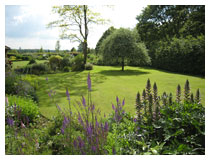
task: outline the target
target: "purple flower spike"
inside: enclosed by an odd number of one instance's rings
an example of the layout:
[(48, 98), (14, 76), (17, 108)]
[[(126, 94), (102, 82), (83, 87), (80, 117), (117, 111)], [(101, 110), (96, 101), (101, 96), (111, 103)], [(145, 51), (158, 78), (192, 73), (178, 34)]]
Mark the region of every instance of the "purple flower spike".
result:
[(61, 131), (61, 132), (64, 136), (64, 128), (62, 126)]
[(90, 126), (88, 126), (87, 131), (88, 135), (91, 136), (92, 134), (92, 130)]
[(96, 110), (95, 109), (95, 105), (93, 103), (92, 107), (92, 111)]
[(116, 98), (117, 104), (119, 104), (119, 99), (117, 95)]
[(91, 82), (90, 73), (88, 73), (87, 81), (88, 87), (88, 91), (91, 91)]
[(85, 108), (86, 106), (86, 101), (83, 95), (82, 98), (82, 103)]
[(67, 100), (70, 101), (70, 96), (68, 90), (68, 88), (66, 88), (66, 92)]
[(59, 105), (57, 103), (56, 105), (59, 111), (61, 111), (61, 109)]
[(92, 151), (95, 152), (96, 152), (96, 147), (94, 146), (92, 146)]
[(125, 104), (125, 97), (122, 102), (122, 106), (126, 105)]
[(105, 131), (108, 131), (108, 122), (105, 122), (105, 126), (104, 127)]
[(77, 148), (77, 143), (75, 139), (73, 143), (74, 144), (74, 148)]
[(13, 126), (14, 124), (14, 122), (12, 118), (7, 118), (7, 122), (9, 126)]
[(134, 120), (135, 124), (137, 121), (137, 119), (135, 117)]
[(115, 148), (113, 146), (112, 151), (113, 155), (117, 154), (116, 153)]
[(84, 146), (84, 143), (80, 137), (79, 135), (78, 139), (79, 143), (79, 147), (81, 150)]
[(113, 103), (112, 105), (112, 109), (115, 110), (115, 107)]
[(48, 77), (46, 77), (46, 81), (48, 81)]

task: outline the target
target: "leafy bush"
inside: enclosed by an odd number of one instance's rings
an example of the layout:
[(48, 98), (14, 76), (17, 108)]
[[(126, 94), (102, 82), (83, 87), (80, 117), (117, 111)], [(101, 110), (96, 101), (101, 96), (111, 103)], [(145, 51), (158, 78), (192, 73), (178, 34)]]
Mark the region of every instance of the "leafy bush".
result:
[(16, 59), (16, 57), (14, 56), (10, 56), (9, 60), (11, 61), (15, 61)]
[(205, 38), (202, 34), (202, 36), (198, 36), (197, 38), (190, 36), (189, 36), (185, 38), (174, 38), (170, 41), (160, 41), (159, 43), (159, 47), (156, 49), (155, 54), (154, 64), (156, 68), (164, 69), (175, 72), (187, 73), (188, 74), (205, 75)]
[(31, 59), (32, 57), (29, 55), (23, 55), (22, 58), (22, 60), (27, 60), (27, 61)]
[(70, 59), (68, 57), (64, 57), (61, 61), (60, 65), (61, 69), (65, 69), (63, 68), (68, 67), (70, 66)]
[(69, 72), (70, 71), (70, 67), (66, 66), (63, 68), (64, 73), (65, 72)]
[(40, 64), (35, 64), (24, 66), (25, 67), (15, 69), (16, 72), (24, 74), (33, 74), (37, 75), (49, 73), (50, 69), (49, 69), (48, 65), (47, 65), (43, 63), (38, 63)]
[(93, 65), (91, 63), (87, 63), (86, 65), (85, 63), (85, 70), (92, 70), (93, 69)]
[(71, 63), (72, 65), (72, 71), (80, 71), (84, 69), (84, 61), (83, 54), (80, 54), (76, 56), (72, 59)]
[(33, 64), (37, 63), (36, 62), (35, 59), (31, 59), (28, 64), (28, 65)]
[(19, 96), (31, 98), (33, 101), (38, 102), (38, 96), (37, 96), (35, 88), (28, 82), (26, 81), (21, 80), (17, 82), (16, 88), (16, 92), (15, 94)]
[(198, 89), (195, 98), (190, 92), (189, 81), (187, 80), (184, 88), (184, 97), (182, 101), (181, 96), (181, 90), (179, 84), (177, 88), (176, 100), (174, 103), (172, 100), (172, 94), (168, 95), (164, 92), (161, 98), (157, 95), (157, 87), (154, 83), (153, 90), (153, 94), (152, 91), (149, 79), (147, 82), (146, 91), (144, 90), (141, 98), (139, 93), (137, 94), (136, 105), (138, 124), (139, 129), (138, 132), (144, 140), (149, 144), (156, 142), (161, 143), (165, 143), (160, 153), (161, 154), (205, 154), (205, 108), (201, 105), (200, 100), (200, 94)]
[(56, 69), (60, 67), (61, 62), (62, 58), (62, 57), (57, 55), (55, 56), (51, 56), (49, 60), (49, 63), (52, 70), (56, 71)]
[(32, 99), (24, 97), (22, 97), (14, 95), (9, 95), (8, 98), (8, 105), (6, 107), (6, 120), (9, 117), (17, 120), (20, 119), (23, 121), (25, 117), (26, 115), (30, 121), (33, 122), (38, 116), (39, 118), (39, 111), (38, 106)]
[(19, 76), (14, 72), (6, 72), (5, 75), (5, 93), (8, 94), (16, 94), (16, 86), (19, 80), (20, 80), (20, 76)]

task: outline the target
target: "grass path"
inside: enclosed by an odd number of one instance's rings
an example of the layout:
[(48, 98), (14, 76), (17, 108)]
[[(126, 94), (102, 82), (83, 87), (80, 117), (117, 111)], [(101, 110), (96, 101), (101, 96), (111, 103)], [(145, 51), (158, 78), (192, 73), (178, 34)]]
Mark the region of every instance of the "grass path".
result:
[[(195, 94), (197, 88), (200, 88), (202, 99), (203, 105), (205, 101), (205, 79), (197, 77), (166, 72), (153, 69), (142, 68), (138, 67), (126, 67), (124, 72), (120, 71), (121, 67), (99, 66), (94, 66), (94, 70), (90, 71), (92, 83), (92, 99), (96, 107), (99, 108), (102, 112), (107, 114), (112, 112), (112, 103), (116, 103), (116, 96), (119, 96), (120, 100), (124, 100), (122, 99), (125, 98), (125, 110), (134, 114), (135, 112), (135, 102), (136, 94), (138, 91), (142, 94), (142, 91), (145, 87), (147, 79), (150, 78), (151, 84), (157, 83), (158, 90), (159, 96), (165, 91), (173, 94), (173, 98), (175, 98), (177, 84), (181, 84), (182, 94), (183, 90), (186, 79), (188, 79), (191, 87), (191, 91)], [(81, 72), (75, 72), (63, 73), (44, 75), (40, 76), (40, 83), (39, 88), (37, 92), (39, 99), (39, 104), (41, 113), (46, 117), (50, 118), (57, 113), (55, 105), (49, 97), (48, 94), (48, 86), (45, 79), (48, 77), (48, 83), (52, 90), (56, 92), (55, 96), (55, 100), (59, 105), (62, 108), (68, 107), (68, 103), (65, 92), (67, 87), (69, 89), (71, 101), (72, 105), (76, 104), (76, 100), (80, 100), (82, 95), (87, 97), (87, 75), (89, 71), (83, 71)]]

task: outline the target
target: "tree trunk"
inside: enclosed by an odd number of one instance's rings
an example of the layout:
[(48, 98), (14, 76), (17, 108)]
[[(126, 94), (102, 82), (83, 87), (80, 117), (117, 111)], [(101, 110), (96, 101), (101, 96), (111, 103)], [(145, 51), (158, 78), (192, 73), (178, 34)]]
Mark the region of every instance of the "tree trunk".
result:
[(87, 6), (86, 5), (82, 6), (84, 7), (84, 25), (85, 31), (84, 40), (83, 47), (84, 61), (84, 66), (86, 64), (87, 56), (87, 41), (88, 33), (87, 18)]
[(124, 71), (124, 56), (122, 59), (122, 71)]

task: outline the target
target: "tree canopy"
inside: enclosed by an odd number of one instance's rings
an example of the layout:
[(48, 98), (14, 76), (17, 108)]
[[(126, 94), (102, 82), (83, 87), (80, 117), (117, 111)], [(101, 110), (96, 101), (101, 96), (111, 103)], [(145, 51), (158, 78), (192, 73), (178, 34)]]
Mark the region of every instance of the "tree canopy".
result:
[(100, 14), (92, 11), (89, 6), (85, 5), (66, 5), (62, 6), (55, 6), (53, 7), (53, 11), (54, 13), (59, 15), (59, 19), (48, 24), (48, 27), (57, 27), (61, 28), (62, 33), (59, 38), (66, 39), (70, 39), (70, 41), (75, 42), (83, 43), (84, 65), (85, 63), (86, 65), (87, 53), (87, 49), (89, 30), (89, 26), (92, 24), (101, 24), (105, 23), (105, 20), (101, 18)]
[(192, 5), (194, 6), (186, 5), (156, 5), (152, 6), (147, 6), (140, 15), (137, 16), (138, 23), (136, 27), (138, 31), (141, 41), (145, 43), (150, 55), (153, 67), (164, 69), (171, 71), (194, 74), (204, 75), (205, 73), (205, 54), (205, 6), (199, 5)]
[(98, 41), (96, 45), (95, 51), (97, 55), (98, 54), (99, 54), (100, 47), (104, 39), (105, 39), (112, 33), (116, 30), (112, 25), (111, 27), (106, 30)]
[(124, 71), (124, 69), (125, 61), (130, 60), (141, 58), (141, 62), (146, 63), (147, 63), (151, 60), (150, 59), (147, 53), (146, 47), (141, 43), (137, 43), (137, 39), (136, 35), (132, 31), (128, 29), (121, 28), (115, 31), (106, 38), (102, 43), (100, 48), (100, 52), (102, 53), (104, 61), (105, 60), (116, 59), (121, 62), (122, 67), (122, 71)]

